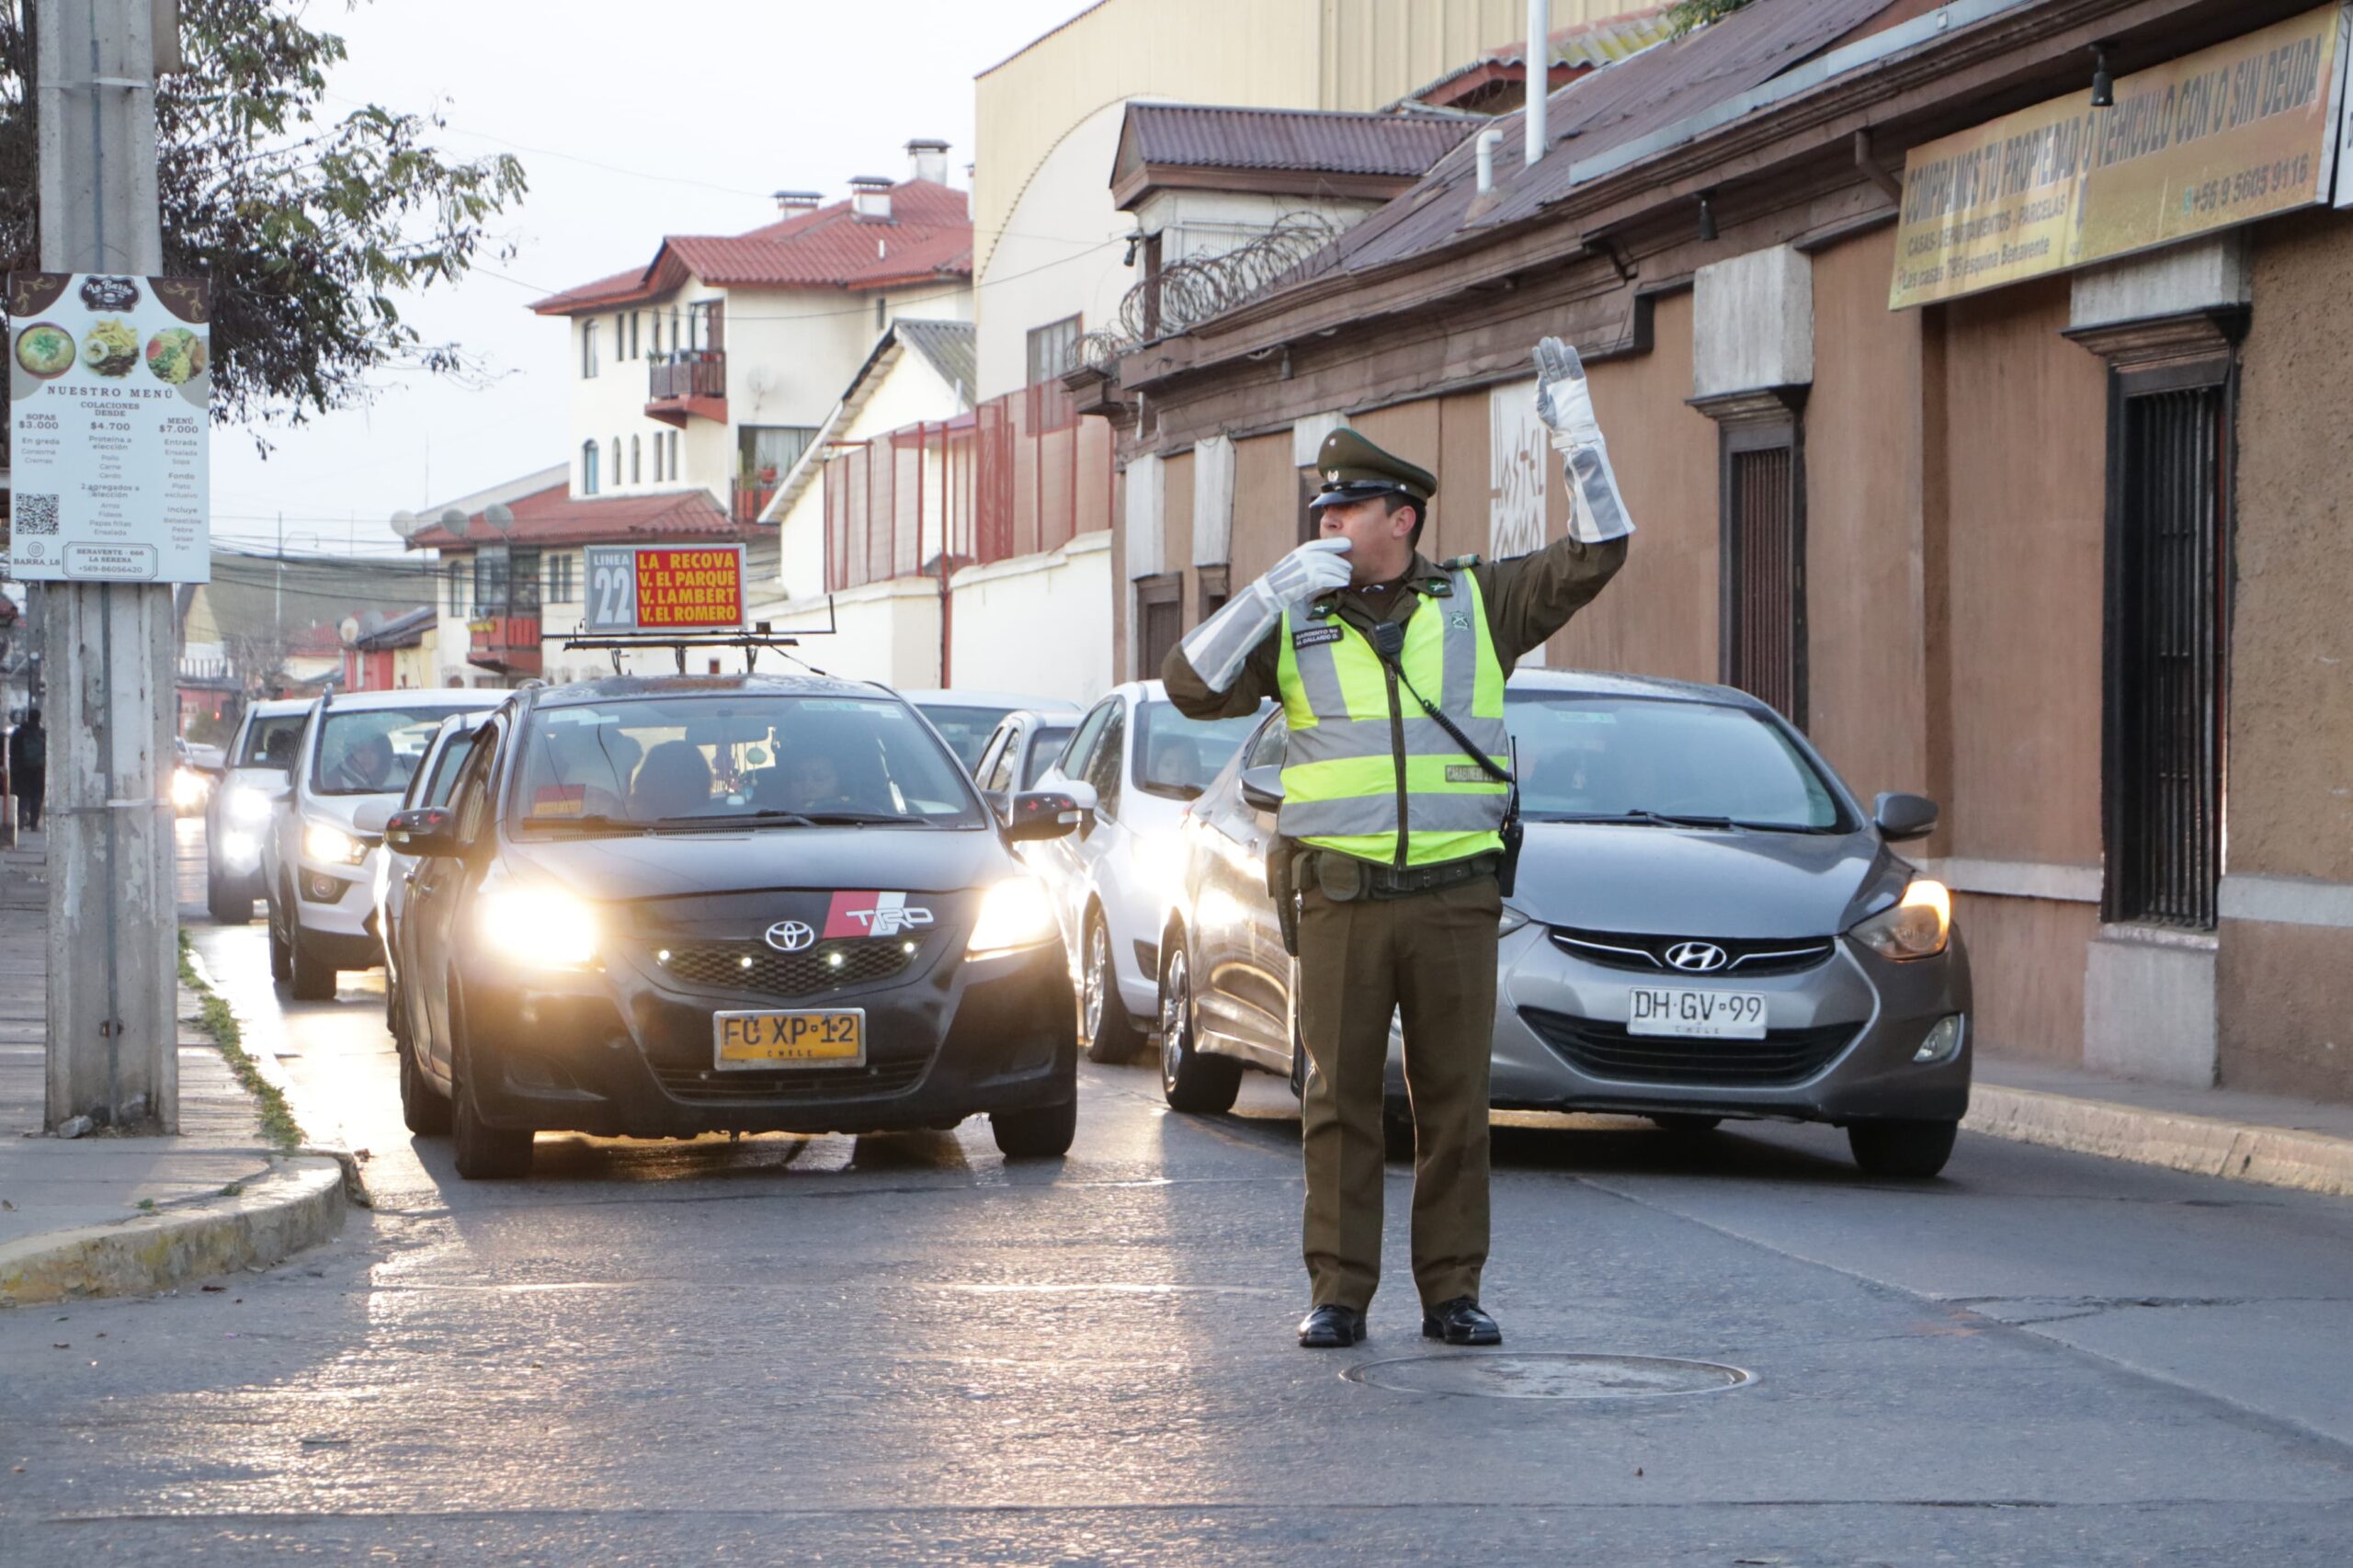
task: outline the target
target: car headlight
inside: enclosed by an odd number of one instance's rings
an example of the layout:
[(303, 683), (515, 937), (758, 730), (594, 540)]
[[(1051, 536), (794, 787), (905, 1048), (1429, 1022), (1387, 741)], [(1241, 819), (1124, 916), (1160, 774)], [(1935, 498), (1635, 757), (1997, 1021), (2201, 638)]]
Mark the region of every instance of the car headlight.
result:
[(1508, 935), (1526, 926), (1529, 921), (1530, 916), (1506, 902), (1502, 906), (1498, 929), (1498, 937)]
[(1847, 935), (1883, 957), (1899, 961), (1935, 956), (1946, 951), (1950, 933), (1949, 892), (1944, 884), (1930, 878), (1914, 879), (1898, 903), (1857, 924)]
[(1040, 945), (1058, 938), (1059, 931), (1050, 902), (1041, 884), (1033, 877), (1017, 876), (993, 885), (983, 895), (979, 915), (967, 946), (967, 957), (979, 957)]
[(508, 888), (487, 893), (477, 908), (478, 933), (499, 953), (529, 966), (545, 969), (574, 969), (587, 966), (596, 957), (599, 927), (593, 906), (571, 894), (552, 888)]
[(185, 766), (176, 767), (171, 787), (171, 797), (176, 809), (191, 810), (203, 803), (209, 791), (209, 782), (203, 774)]
[(306, 824), (302, 844), (304, 854), (312, 859), (333, 863), (357, 865), (365, 858), (368, 846), (360, 840), (335, 825), (320, 822), (313, 822)]
[(1130, 856), (1142, 885), (1171, 903), (1180, 902), (1190, 849), (1180, 831), (1134, 835), (1130, 844)]
[(270, 813), (272, 802), (269, 797), (249, 786), (237, 786), (231, 790), (225, 803), (225, 812), (233, 822), (256, 824), (265, 820)]

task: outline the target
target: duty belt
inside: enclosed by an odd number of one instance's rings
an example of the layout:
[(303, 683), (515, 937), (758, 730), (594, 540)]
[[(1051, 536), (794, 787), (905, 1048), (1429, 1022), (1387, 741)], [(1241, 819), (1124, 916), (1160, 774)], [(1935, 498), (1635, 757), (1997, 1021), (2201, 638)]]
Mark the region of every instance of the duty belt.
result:
[(1495, 854), (1484, 854), (1451, 862), (1398, 869), (1323, 850), (1303, 851), (1297, 881), (1299, 887), (1317, 887), (1328, 900), (1341, 903), (1358, 898), (1390, 900), (1444, 890), (1495, 876), (1503, 858)]

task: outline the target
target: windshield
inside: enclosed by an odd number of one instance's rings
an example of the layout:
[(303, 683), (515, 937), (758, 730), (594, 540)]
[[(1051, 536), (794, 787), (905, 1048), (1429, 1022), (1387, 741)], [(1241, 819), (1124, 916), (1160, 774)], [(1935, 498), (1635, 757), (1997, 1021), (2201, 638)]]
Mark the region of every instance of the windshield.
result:
[(1166, 701), (1149, 701), (1137, 705), (1136, 774), (1139, 787), (1153, 793), (1188, 801), (1199, 797), (1256, 727), (1266, 705), (1256, 714), (1210, 721), (1188, 720)]
[(1780, 728), (1752, 710), (1718, 704), (1516, 691), (1507, 694), (1506, 721), (1517, 744), (1523, 813), (1531, 820), (1568, 820), (1671, 818), (1725, 820), (1745, 826), (1800, 831), (1842, 831), (1850, 828), (1832, 786)]
[(998, 723), (1012, 709), (999, 707), (922, 704), (919, 710), (944, 738), (966, 770), (976, 768), (983, 754)]
[(1068, 742), (1074, 726), (1040, 724), (1034, 733), (1027, 760), (1023, 767), (1018, 787), (1025, 790), (1034, 787), (1044, 771), (1054, 763)]
[(906, 707), (889, 699), (805, 697), (731, 690), (573, 704), (536, 710), (528, 720), (520, 749), (522, 773), (511, 819), (518, 827), (551, 833), (590, 831), (699, 831), (729, 826), (892, 824), (940, 827), (979, 827), (984, 821), (959, 768)]
[(283, 770), (291, 767), (296, 744), (306, 716), (300, 711), (271, 717), (256, 718), (248, 727), (244, 745), (233, 766), (240, 767), (272, 767)]
[(454, 710), (450, 707), (420, 705), (409, 708), (328, 709), (313, 756), (313, 790), (323, 795), (396, 794), (404, 790), (441, 721)]

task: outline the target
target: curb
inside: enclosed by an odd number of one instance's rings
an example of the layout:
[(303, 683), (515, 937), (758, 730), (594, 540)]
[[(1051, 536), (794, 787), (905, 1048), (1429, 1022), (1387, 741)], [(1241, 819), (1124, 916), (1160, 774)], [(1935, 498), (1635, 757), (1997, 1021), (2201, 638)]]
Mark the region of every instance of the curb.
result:
[(1962, 1129), (2006, 1139), (2208, 1176), (2336, 1196), (2353, 1196), (2353, 1140), (1986, 1084), (1975, 1083)]
[(184, 1210), (39, 1235), (0, 1246), (0, 1306), (34, 1304), (77, 1297), (153, 1293), (192, 1278), (274, 1265), (298, 1250), (330, 1239), (341, 1231), (347, 1209), (345, 1167), (332, 1158), (279, 1159), (271, 1173), (239, 1196)]
[[(373, 1209), (372, 1198), (366, 1187), (362, 1167), (364, 1155), (349, 1147), (347, 1142), (328, 1138), (309, 1140), (290, 1152), (296, 1155), (334, 1159), (341, 1168), (346, 1200), (354, 1207)], [(294, 1085), (277, 1059), (262, 1052), (246, 1051), (244, 1055), (256, 1075), (267, 1083), (290, 1103)], [(191, 946), (184, 956), (199, 994), (210, 994), (226, 1004), (201, 957)]]

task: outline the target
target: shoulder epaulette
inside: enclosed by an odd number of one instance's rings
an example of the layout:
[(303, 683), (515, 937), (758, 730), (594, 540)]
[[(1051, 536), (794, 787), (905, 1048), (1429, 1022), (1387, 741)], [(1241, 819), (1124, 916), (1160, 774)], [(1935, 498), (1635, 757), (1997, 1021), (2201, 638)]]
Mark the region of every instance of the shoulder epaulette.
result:
[(1481, 563), (1481, 558), (1475, 553), (1470, 553), (1450, 558), (1441, 562), (1442, 570), (1452, 571), (1473, 568)]

